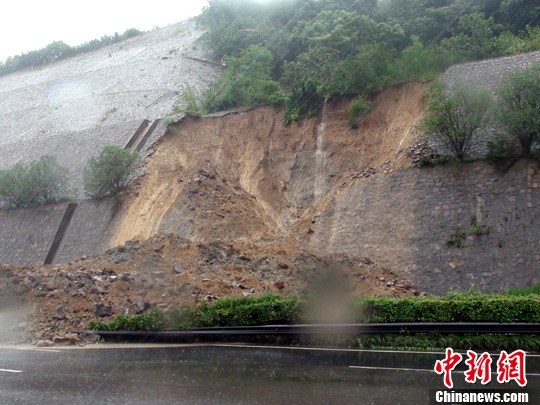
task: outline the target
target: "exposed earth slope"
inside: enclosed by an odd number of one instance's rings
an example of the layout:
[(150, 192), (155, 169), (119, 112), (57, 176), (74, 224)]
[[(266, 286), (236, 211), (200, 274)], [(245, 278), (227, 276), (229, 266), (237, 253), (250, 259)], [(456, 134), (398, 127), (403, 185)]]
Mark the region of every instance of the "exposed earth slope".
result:
[[(118, 314), (139, 312), (151, 305), (167, 309), (227, 295), (249, 295), (273, 291), (281, 293), (303, 293), (320, 269), (331, 267), (345, 273), (350, 283), (351, 294), (394, 295), (420, 294), (419, 290), (395, 273), (359, 255), (346, 253), (333, 254), (305, 246), (306, 236), (301, 224), (325, 207), (327, 199), (347, 179), (365, 173), (388, 171), (411, 166), (405, 152), (413, 142), (415, 127), (421, 114), (427, 84), (410, 84), (387, 89), (373, 101), (372, 111), (362, 118), (357, 129), (349, 129), (346, 118), (347, 100), (338, 100), (327, 105), (318, 117), (287, 126), (283, 125), (283, 113), (271, 107), (262, 107), (239, 112), (201, 118), (189, 116), (169, 128), (146, 161), (143, 178), (121, 199), (121, 205), (108, 252), (98, 257), (83, 257), (67, 264), (19, 268), (5, 266), (1, 272), (3, 293), (11, 292), (24, 300), (32, 322), (25, 324), (17, 322), (5, 330), (27, 332), (34, 342), (51, 339), (58, 342), (73, 340), (73, 336), (65, 336), (65, 330), (85, 328), (89, 319), (106, 319)], [(12, 334), (4, 339), (15, 339)]]
[(384, 167), (386, 171), (411, 166), (411, 162), (406, 157), (406, 152), (415, 140), (415, 128), (421, 115), (423, 99), (428, 88), (428, 84), (407, 84), (385, 90), (374, 99), (372, 110), (361, 119), (357, 129), (349, 129), (346, 116), (347, 100), (340, 100), (329, 103), (319, 116), (298, 124), (284, 125), (282, 112), (270, 107), (262, 107), (215, 117), (187, 117), (177, 125), (171, 127), (155, 148), (155, 153), (146, 161), (145, 174), (135, 192), (126, 203), (126, 214), (112, 242), (113, 246), (131, 239), (144, 239), (158, 232), (175, 233), (194, 240), (236, 239), (261, 240), (290, 236), (290, 227), (307, 212), (323, 202), (325, 195), (342, 181), (366, 170)]

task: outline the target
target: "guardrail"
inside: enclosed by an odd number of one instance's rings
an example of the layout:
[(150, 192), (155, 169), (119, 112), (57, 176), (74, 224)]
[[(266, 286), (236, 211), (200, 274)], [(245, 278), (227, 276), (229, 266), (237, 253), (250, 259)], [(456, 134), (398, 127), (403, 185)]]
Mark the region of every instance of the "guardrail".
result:
[(378, 323), (328, 324), (273, 325), (253, 326), (195, 328), (175, 330), (141, 331), (70, 331), (74, 333), (94, 333), (105, 339), (128, 340), (141, 340), (158, 342), (180, 340), (184, 341), (190, 338), (213, 338), (251, 336), (300, 336), (311, 335), (315, 336), (322, 335), (360, 335), (414, 333), (467, 334), (540, 334), (540, 323), (495, 323), (489, 322), (481, 323), (453, 322), (451, 323)]

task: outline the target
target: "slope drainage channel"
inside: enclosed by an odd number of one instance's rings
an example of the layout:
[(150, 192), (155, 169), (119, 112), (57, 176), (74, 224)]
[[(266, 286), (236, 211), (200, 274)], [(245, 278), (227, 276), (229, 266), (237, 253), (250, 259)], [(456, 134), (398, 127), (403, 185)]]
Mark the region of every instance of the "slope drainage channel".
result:
[(394, 333), (417, 333), (466, 334), (470, 333), (477, 334), (500, 334), (504, 333), (519, 334), (540, 334), (540, 323), (497, 323), (485, 322), (481, 323), (453, 322), (451, 323), (384, 323), (362, 324), (316, 324), (294, 325), (273, 325), (238, 327), (208, 328), (194, 328), (178, 330), (148, 331), (70, 331), (74, 333), (94, 333), (105, 339), (129, 341), (166, 342), (184, 341), (189, 339), (208, 338), (268, 336), (285, 336), (366, 335)]
[(148, 128), (142, 137), (142, 138), (138, 144), (135, 149), (136, 151), (140, 152), (145, 145), (149, 138), (156, 128), (160, 121), (160, 119), (157, 119), (153, 121), (153, 122)]
[(44, 264), (52, 264), (61, 243), (64, 237), (66, 231), (70, 223), (78, 204), (70, 203), (67, 207), (54, 238), (48, 253), (45, 259)]

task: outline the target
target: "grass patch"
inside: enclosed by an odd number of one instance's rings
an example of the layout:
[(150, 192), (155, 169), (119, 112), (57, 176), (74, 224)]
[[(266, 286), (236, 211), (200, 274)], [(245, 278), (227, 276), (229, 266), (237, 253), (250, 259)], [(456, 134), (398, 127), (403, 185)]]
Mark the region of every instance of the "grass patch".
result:
[(540, 295), (540, 283), (527, 287), (515, 287), (510, 289), (505, 293), (508, 295), (513, 296), (517, 296)]
[(470, 334), (464, 335), (444, 335), (434, 333), (430, 334), (392, 334), (364, 336), (358, 338), (357, 343), (360, 348), (371, 349), (382, 349), (387, 348), (409, 350), (443, 350), (449, 346), (456, 350), (487, 350), (498, 351), (503, 350), (512, 351), (518, 349), (529, 351), (540, 351), (540, 336), (534, 335), (517, 335), (489, 334), (474, 335)]
[(449, 246), (453, 246), (458, 248), (462, 248), (465, 246), (464, 243), (465, 240), (467, 235), (459, 228), (454, 232), (447, 238), (446, 242)]

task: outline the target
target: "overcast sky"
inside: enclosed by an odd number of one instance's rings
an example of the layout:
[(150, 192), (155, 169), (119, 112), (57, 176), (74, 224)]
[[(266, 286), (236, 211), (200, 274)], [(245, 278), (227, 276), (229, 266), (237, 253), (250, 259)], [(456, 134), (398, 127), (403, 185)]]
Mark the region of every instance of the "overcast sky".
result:
[(75, 45), (116, 32), (122, 33), (129, 28), (136, 28), (142, 30), (149, 30), (155, 27), (168, 25), (199, 14), (204, 6), (207, 5), (207, 0), (90, 0), (84, 2), (60, 0), (8, 0), (1, 5), (0, 24), (0, 61), (20, 53), (41, 48), (54, 41), (62, 40), (70, 45)]

